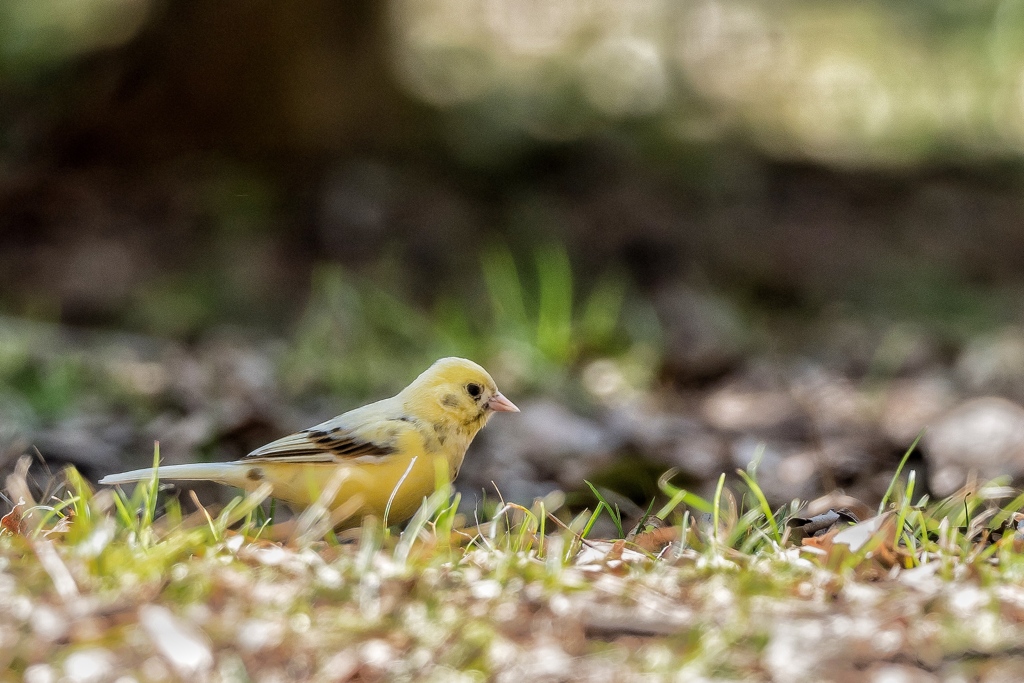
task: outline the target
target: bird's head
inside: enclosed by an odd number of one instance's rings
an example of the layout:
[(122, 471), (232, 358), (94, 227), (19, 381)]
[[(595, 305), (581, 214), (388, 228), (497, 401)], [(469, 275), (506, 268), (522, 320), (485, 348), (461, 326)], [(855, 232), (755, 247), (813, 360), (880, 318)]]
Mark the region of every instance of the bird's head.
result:
[(466, 359), (451, 357), (438, 360), (418, 377), (405, 391), (407, 403), (411, 403), (418, 409), (446, 420), (450, 420), (468, 427), (482, 427), (494, 412), (519, 412), (518, 408), (501, 394), (491, 376), (479, 365)]

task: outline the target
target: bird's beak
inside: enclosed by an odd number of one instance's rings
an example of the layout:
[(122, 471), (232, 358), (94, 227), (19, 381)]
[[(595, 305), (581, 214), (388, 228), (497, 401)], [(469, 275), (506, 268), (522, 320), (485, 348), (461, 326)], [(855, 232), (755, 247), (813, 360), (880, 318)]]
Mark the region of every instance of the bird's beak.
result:
[(498, 412), (520, 412), (520, 409), (508, 399), (499, 392), (498, 392), (488, 400), (487, 407), (493, 411)]

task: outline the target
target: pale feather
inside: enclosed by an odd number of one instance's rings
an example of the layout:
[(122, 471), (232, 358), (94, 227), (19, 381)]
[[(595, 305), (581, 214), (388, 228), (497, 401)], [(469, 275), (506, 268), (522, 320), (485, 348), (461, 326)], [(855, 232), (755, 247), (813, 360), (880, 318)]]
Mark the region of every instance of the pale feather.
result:
[[(159, 479), (178, 480), (209, 480), (234, 485), (243, 478), (245, 468), (239, 467), (238, 462), (228, 462), (224, 463), (198, 463), (160, 466), (157, 471)], [(153, 475), (153, 468), (144, 468), (126, 472), (108, 475), (100, 479), (99, 483), (103, 485), (114, 485), (149, 480)]]
[(396, 396), (352, 410), (310, 428), (288, 435), (254, 450), (245, 457), (244, 461), (263, 460), (286, 460), (292, 462), (329, 462), (342, 463), (356, 460), (367, 461), (375, 457), (386, 457), (394, 454), (399, 440), (411, 430), (415, 430), (420, 426), (417, 421), (407, 415), (401, 400)]

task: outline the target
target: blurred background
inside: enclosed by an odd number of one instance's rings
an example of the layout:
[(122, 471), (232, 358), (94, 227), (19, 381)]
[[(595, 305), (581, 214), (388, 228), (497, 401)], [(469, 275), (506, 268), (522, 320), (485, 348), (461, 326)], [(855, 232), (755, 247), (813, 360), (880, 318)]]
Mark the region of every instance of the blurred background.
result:
[(0, 6), (0, 462), (8, 470), (22, 453), (36, 453), (52, 469), (74, 462), (90, 477), (149, 462), (157, 439), (166, 462), (235, 458), (271, 439), (397, 390), (440, 355), (468, 355), (485, 365), (524, 413), (492, 422), (476, 443), (458, 482), (469, 499), (496, 495), (524, 503), (559, 488), (586, 505), (584, 478), (646, 508), (662, 472), (676, 467), (673, 484), (707, 495), (720, 473), (752, 466), (773, 504), (839, 490), (870, 503), (881, 498), (907, 446), (928, 426), (912, 461), (920, 487), (947, 496), (973, 477), (1024, 476), (1024, 0), (847, 3), (816, 0), (411, 0), (281, 3), (264, 0), (6, 0)]

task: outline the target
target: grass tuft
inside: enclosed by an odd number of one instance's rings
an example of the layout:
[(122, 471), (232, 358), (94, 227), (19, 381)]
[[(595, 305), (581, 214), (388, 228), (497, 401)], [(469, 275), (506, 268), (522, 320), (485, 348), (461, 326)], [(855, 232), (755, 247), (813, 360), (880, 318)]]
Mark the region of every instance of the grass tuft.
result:
[[(879, 619), (871, 633), (886, 628), (885, 612), (856, 602), (881, 590), (927, 615), (931, 630), (914, 636), (940, 654), (981, 647), (965, 601), (1015, 600), (1023, 574), (1024, 495), (997, 481), (975, 484), (944, 500), (915, 499), (918, 474), (910, 470), (902, 487), (893, 485), (883, 515), (849, 526), (833, 526), (795, 542), (788, 533), (799, 520), (797, 502), (774, 510), (758, 482), (756, 461), (733, 483), (720, 476), (711, 502), (671, 485), (672, 472), (661, 478), (661, 493), (627, 537), (623, 512), (595, 485), (595, 508), (574, 513), (554, 494), (528, 507), (502, 501), (490, 517), (467, 529), (446, 471), (439, 470), (437, 487), (402, 530), (368, 517), (353, 533), (334, 535), (330, 485), (324, 489), (322, 508), (298, 517), (290, 534), (267, 511), (267, 487), (238, 497), (220, 509), (199, 505), (191, 515), (161, 493), (158, 473), (128, 494), (118, 489), (94, 491), (75, 469), (67, 470), (62, 488), (40, 503), (26, 499), (0, 522), (0, 569), (7, 586), (29, 603), (34, 626), (17, 629), (0, 654), (13, 676), (25, 677), (28, 667), (69, 660), (77, 652), (93, 653), (138, 678), (158, 661), (177, 667), (160, 638), (188, 644), (206, 675), (229, 669), (255, 678), (279, 667), (296, 678), (321, 678), (357, 667), (378, 666), (375, 676), (407, 679), (428, 672), (436, 679), (450, 679), (453, 670), (484, 679), (532, 669), (541, 653), (557, 647), (578, 676), (650, 674), (657, 677), (685, 670), (697, 675), (759, 680), (787, 630), (787, 614), (821, 614), (848, 609), (859, 619)], [(616, 539), (593, 538), (598, 519), (607, 513), (616, 525)], [(989, 656), (1014, 649), (1014, 637), (985, 641)], [(1013, 609), (985, 611), (1012, 635)], [(803, 647), (808, 657), (836, 649)], [(937, 581), (917, 592), (908, 581)], [(15, 477), (8, 493), (28, 490)]]

